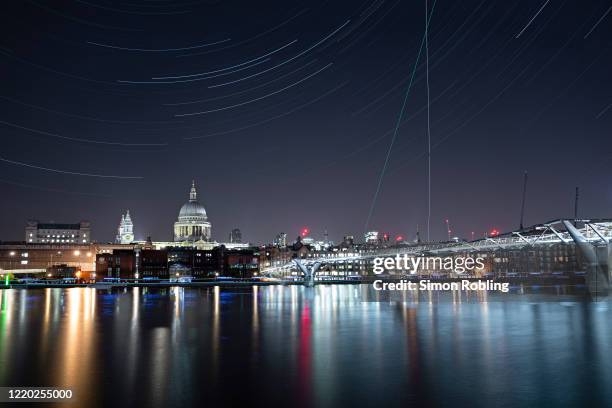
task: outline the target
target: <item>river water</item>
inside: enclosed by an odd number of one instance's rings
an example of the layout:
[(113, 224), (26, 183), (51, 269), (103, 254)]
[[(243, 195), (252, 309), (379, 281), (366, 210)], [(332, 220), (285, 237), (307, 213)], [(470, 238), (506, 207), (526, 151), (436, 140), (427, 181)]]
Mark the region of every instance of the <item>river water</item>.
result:
[(318, 285), (312, 289), (300, 286), (259, 286), (239, 288), (193, 288), (96, 290), (91, 288), (0, 290), (0, 386), (46, 386), (72, 388), (75, 400), (66, 407), (123, 406), (169, 407), (250, 405), (285, 406), (447, 406), (451, 407), (530, 406), (612, 406), (612, 303), (606, 299), (591, 303), (581, 291), (559, 287), (531, 291), (513, 290), (509, 293), (485, 292), (424, 292), (396, 301), (377, 301), (370, 285)]

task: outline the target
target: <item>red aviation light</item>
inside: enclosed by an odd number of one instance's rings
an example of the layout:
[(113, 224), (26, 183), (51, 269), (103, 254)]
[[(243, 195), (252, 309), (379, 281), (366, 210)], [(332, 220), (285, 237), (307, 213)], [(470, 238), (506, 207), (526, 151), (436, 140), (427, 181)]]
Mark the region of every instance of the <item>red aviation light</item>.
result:
[(310, 230), (306, 227), (304, 227), (301, 232), (302, 237), (306, 237), (309, 234)]

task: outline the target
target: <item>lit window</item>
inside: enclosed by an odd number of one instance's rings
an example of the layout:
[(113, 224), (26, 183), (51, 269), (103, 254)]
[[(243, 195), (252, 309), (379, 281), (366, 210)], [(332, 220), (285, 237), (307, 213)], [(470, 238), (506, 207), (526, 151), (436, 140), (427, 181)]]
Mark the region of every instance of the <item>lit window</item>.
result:
[(21, 264), (23, 265), (27, 265), (28, 264), (28, 260), (21, 260)]
[(24, 253), (22, 253), (22, 257), (26, 257), (27, 258), (28, 257), (28, 253), (26, 252)]

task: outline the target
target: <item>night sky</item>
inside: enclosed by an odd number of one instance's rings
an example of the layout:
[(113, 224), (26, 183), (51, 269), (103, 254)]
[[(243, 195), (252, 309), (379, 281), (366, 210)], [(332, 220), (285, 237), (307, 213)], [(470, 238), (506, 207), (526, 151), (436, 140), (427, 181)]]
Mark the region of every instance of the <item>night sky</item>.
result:
[[(94, 240), (112, 241), (122, 212), (131, 210), (137, 239), (171, 240), (173, 223), (194, 179), (212, 225), (213, 240), (226, 241), (231, 228), (241, 228), (245, 240), (257, 243), (270, 242), (282, 230), (292, 239), (306, 225), (319, 240), (325, 229), (336, 242), (346, 233), (362, 237), (402, 105), (407, 100), (368, 228), (413, 237), (418, 225), (423, 235), (427, 217), (427, 112), (426, 51), (421, 47), (426, 21), (426, 2), (382, 0), (288, 2), (279, 1), (56, 0), (18, 0), (3, 3), (0, 28), (0, 135), (2, 142), (0, 152), (0, 240), (22, 240), (26, 220), (66, 222), (91, 221)], [(432, 154), (432, 239), (445, 239), (447, 217), (455, 235), (469, 238), (494, 228), (508, 232), (519, 224), (523, 171), (529, 171), (525, 221), (527, 225), (573, 215), (574, 189), (579, 185), (581, 217), (612, 217), (612, 142), (610, 131), (612, 124), (612, 13), (609, 1), (552, 0), (511, 2), (430, 0), (429, 53), (430, 119)], [(407, 97), (416, 58), (420, 58)]]

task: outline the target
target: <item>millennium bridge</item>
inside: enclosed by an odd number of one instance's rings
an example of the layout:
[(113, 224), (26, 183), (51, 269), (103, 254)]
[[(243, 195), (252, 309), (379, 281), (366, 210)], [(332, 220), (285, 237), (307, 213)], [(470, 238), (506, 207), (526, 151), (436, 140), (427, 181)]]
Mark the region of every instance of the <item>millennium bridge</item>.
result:
[(520, 230), (471, 241), (457, 241), (434, 243), (422, 243), (406, 246), (400, 246), (356, 252), (323, 254), (326, 256), (306, 258), (296, 258), (284, 265), (266, 268), (261, 273), (267, 276), (278, 277), (284, 273), (297, 270), (303, 276), (305, 285), (313, 286), (317, 271), (323, 266), (354, 262), (382, 257), (409, 256), (441, 256), (462, 253), (473, 253), (483, 251), (493, 251), (501, 249), (516, 249), (557, 244), (575, 245), (582, 254), (586, 264), (586, 283), (590, 293), (600, 295), (606, 295), (610, 288), (612, 258), (612, 219), (584, 219), (576, 220), (559, 219)]

